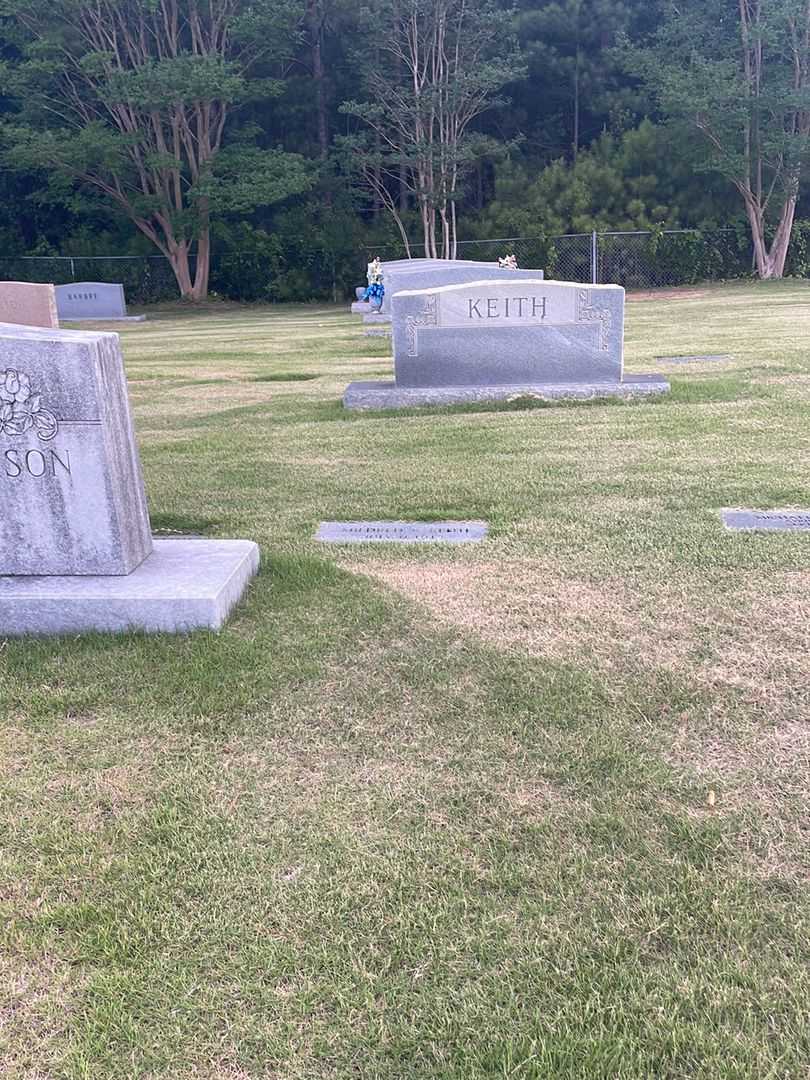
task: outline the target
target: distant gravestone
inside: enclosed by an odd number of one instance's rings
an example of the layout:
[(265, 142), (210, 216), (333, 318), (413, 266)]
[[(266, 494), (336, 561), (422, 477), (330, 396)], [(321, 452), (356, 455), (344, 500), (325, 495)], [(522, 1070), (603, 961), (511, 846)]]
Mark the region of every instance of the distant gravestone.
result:
[(722, 511), (723, 522), (731, 530), (797, 531), (810, 531), (810, 511), (789, 510), (779, 511), (765, 511), (745, 509), (728, 509)]
[(123, 286), (119, 284), (92, 282), (80, 282), (57, 286), (55, 290), (59, 318), (66, 321), (143, 321), (145, 316), (128, 316), (126, 306)]
[(656, 376), (623, 377), (624, 290), (616, 285), (584, 286), (577, 284), (500, 277), (490, 280), (398, 293), (393, 298), (394, 383), (352, 383), (343, 399), (347, 408), (378, 408), (505, 399), (525, 395), (546, 398), (646, 395), (668, 391), (669, 383)]
[(351, 521), (347, 522), (325, 522), (321, 524), (315, 538), (321, 542), (342, 543), (375, 543), (379, 542), (422, 543), (438, 542), (447, 543), (468, 543), (482, 541), (489, 534), (486, 522), (473, 521), (410, 522), (401, 521)]
[(429, 260), (416, 266), (401, 265), (388, 272), (384, 282), (386, 290), (381, 310), (383, 314), (390, 315), (392, 298), (398, 291), (421, 290), (455, 284), (468, 283), (485, 279), (510, 281), (527, 280), (535, 281), (544, 277), (543, 271), (536, 269), (501, 269), (497, 264), (462, 260)]
[(57, 328), (59, 324), (54, 286), (50, 284), (6, 281), (0, 281), (0, 323), (10, 323), (18, 325)]
[(129, 629), (183, 631), (199, 626), (219, 627), (258, 566), (258, 548), (248, 541), (153, 541), (136, 441), (131, 419), (119, 335), (5, 325), (0, 325), (0, 489), (3, 493), (0, 520), (0, 635), (61, 633)]

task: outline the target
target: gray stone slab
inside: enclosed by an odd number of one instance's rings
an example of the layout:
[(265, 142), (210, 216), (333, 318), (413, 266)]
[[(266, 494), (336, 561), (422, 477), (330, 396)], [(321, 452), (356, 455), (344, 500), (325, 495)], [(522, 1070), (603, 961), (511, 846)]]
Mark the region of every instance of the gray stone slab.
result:
[(59, 324), (54, 285), (49, 283), (39, 283), (0, 281), (0, 323), (50, 328), (58, 328)]
[(376, 543), (383, 542), (406, 543), (468, 543), (482, 541), (488, 535), (488, 525), (481, 521), (450, 521), (428, 522), (386, 521), (352, 521), (348, 522), (323, 522), (316, 533), (316, 540), (332, 543)]
[(387, 328), (383, 327), (366, 327), (363, 332), (363, 337), (368, 337), (389, 338), (392, 336), (390, 327)]
[(147, 320), (147, 315), (127, 315), (125, 316), (113, 316), (99, 317), (77, 318), (67, 318), (64, 320), (74, 323), (97, 323), (101, 322), (106, 323), (141, 323)]
[(721, 518), (728, 529), (735, 530), (794, 531), (810, 531), (810, 510), (792, 510), (766, 511), (747, 509), (723, 509)]
[(374, 310), (369, 302), (365, 301), (359, 301), (359, 300), (352, 303), (350, 307), (351, 314), (363, 315), (367, 315), (373, 312)]
[(579, 284), (514, 278), (515, 271), (503, 271), (507, 277), (397, 293), (391, 303), (396, 384), (399, 388), (522, 385), (554, 383), (621, 383), (623, 361), (624, 289), (615, 285), (585, 286)]
[(661, 356), (656, 357), (656, 361), (677, 364), (731, 361), (733, 357), (727, 354), (706, 354), (704, 355), (683, 355)]
[(255, 543), (243, 540), (155, 539), (153, 552), (138, 568), (126, 577), (97, 576), (87, 577), (0, 577), (0, 636), (75, 634), (93, 631), (118, 632), (129, 630), (182, 633), (201, 628), (219, 630), (259, 567), (259, 549)]
[(127, 313), (123, 285), (116, 283), (88, 282), (76, 282), (55, 287), (56, 302), (59, 318), (67, 321), (118, 319), (127, 318)]
[(402, 387), (393, 382), (371, 381), (359, 381), (350, 384), (345, 392), (343, 402), (345, 408), (353, 410), (365, 410), (436, 406), (517, 399), (529, 396), (541, 400), (579, 399), (583, 400), (607, 397), (629, 398), (650, 396), (669, 392), (669, 381), (655, 375), (636, 375), (621, 382), (525, 384), (412, 388)]
[(391, 326), (391, 316), (379, 312), (373, 312), (363, 316), (363, 324)]
[(125, 375), (118, 334), (71, 330), (43, 329), (0, 324), (0, 487), (3, 509), (0, 518), (0, 574), (41, 575), (127, 575), (151, 553), (152, 543), (142, 474), (129, 407)]
[(535, 281), (544, 279), (544, 271), (537, 269), (520, 269), (510, 270), (498, 268), (497, 263), (489, 263), (459, 260), (431, 260), (426, 264), (415, 267), (403, 266), (388, 272), (383, 281), (385, 292), (381, 309), (384, 314), (391, 314), (392, 297), (400, 292), (482, 280), (509, 280), (513, 281), (530, 280)]

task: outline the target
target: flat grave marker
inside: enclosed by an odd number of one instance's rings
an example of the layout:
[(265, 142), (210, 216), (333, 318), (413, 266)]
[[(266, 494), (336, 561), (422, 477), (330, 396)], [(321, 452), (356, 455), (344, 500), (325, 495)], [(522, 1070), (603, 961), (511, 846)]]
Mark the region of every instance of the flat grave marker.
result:
[(718, 362), (733, 361), (733, 356), (726, 354), (706, 354), (704, 355), (681, 355), (657, 356), (655, 360), (662, 362), (679, 364), (709, 362)]
[(778, 510), (768, 511), (748, 509), (723, 509), (721, 513), (723, 522), (728, 529), (736, 531), (810, 531), (810, 510)]
[(488, 535), (488, 525), (481, 521), (450, 521), (428, 522), (385, 521), (322, 522), (315, 536), (318, 541), (332, 543), (374, 543), (383, 542), (406, 543), (426, 543), (437, 542), (453, 544), (479, 542)]

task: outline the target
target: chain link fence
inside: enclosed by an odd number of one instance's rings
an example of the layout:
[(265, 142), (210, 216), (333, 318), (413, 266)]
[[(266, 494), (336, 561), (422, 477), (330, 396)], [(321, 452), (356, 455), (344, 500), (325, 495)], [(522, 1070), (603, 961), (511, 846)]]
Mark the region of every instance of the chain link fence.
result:
[[(542, 269), (548, 278), (585, 283), (617, 283), (629, 289), (649, 289), (744, 277), (752, 273), (751, 248), (747, 234), (731, 228), (711, 231), (673, 230), (650, 232), (597, 232), (547, 237), (511, 237), (459, 242), (458, 258), (494, 262), (500, 257), (514, 253), (520, 267)], [(384, 249), (369, 247), (338, 267), (334, 253), (323, 250), (302, 250), (286, 261), (264, 251), (229, 251), (213, 257), (210, 284), (212, 291), (226, 298), (243, 301), (307, 299), (337, 300), (365, 280), (365, 262), (376, 255), (388, 260), (406, 257), (403, 247), (393, 245)], [(140, 305), (178, 299), (177, 285), (168, 261), (161, 255), (148, 256), (0, 257), (0, 279), (64, 284), (79, 281), (122, 283), (129, 304)], [(422, 253), (412, 247), (414, 258)], [(806, 272), (798, 267), (789, 272)]]
[[(738, 278), (752, 273), (752, 254), (749, 238), (737, 230), (730, 228), (713, 230), (683, 230), (594, 232), (546, 237), (514, 237), (458, 242), (458, 258), (496, 262), (499, 257), (514, 254), (520, 267), (542, 269), (547, 277), (558, 280), (596, 284), (613, 283), (632, 289), (649, 289), (691, 284), (701, 281)], [(373, 251), (387, 259), (404, 258), (404, 249), (392, 247), (384, 252)], [(411, 254), (418, 258), (424, 249), (412, 248)], [(371, 258), (372, 248), (367, 248), (366, 253)]]
[(52, 283), (56, 285), (84, 281), (88, 281), (123, 284), (127, 302), (139, 305), (155, 303), (160, 301), (178, 299), (178, 288), (169, 261), (161, 255), (151, 256), (97, 256), (53, 257), (25, 256), (0, 258), (0, 279)]

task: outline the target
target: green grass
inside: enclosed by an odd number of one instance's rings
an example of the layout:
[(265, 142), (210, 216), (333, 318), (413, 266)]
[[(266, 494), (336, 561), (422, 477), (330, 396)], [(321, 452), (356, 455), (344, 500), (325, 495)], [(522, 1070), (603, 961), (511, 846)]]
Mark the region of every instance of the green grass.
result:
[[(810, 536), (726, 534), (719, 508), (809, 505), (810, 295), (804, 283), (707, 288), (698, 298), (628, 303), (626, 368), (653, 371), (656, 355), (730, 353), (728, 364), (661, 365), (674, 389), (666, 400), (524, 407), (528, 404), (347, 415), (339, 400), (350, 379), (391, 377), (386, 340), (362, 338), (359, 321), (332, 307), (166, 309), (121, 333), (153, 522), (162, 531), (253, 538), (262, 545), (263, 569), (225, 631), (182, 638), (134, 636), (0, 642), (0, 916), (0, 1070), (5, 1080), (333, 1080), (806, 1077), (810, 1052), (810, 901), (808, 684)], [(460, 547), (320, 547), (312, 536), (323, 519), (486, 518), (492, 529), (486, 544)]]

